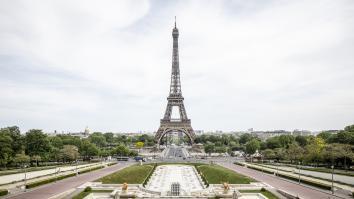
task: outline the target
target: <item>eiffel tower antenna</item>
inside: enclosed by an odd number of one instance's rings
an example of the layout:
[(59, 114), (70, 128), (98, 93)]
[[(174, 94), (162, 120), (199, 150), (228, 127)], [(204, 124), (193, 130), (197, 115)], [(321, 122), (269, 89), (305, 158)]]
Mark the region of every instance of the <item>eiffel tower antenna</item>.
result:
[[(172, 65), (170, 88), (169, 96), (167, 97), (167, 101), (168, 101), (164, 116), (160, 121), (160, 126), (155, 136), (155, 141), (160, 145), (161, 138), (165, 136), (168, 132), (181, 132), (185, 134), (189, 137), (191, 144), (194, 144), (195, 134), (191, 125), (190, 119), (188, 119), (186, 111), (184, 105), (184, 99), (182, 95), (180, 76), (179, 59), (178, 41), (179, 33), (178, 29), (176, 27), (176, 16), (175, 18), (175, 26), (172, 32), (173, 42)], [(179, 111), (179, 119), (171, 118), (172, 114), (172, 107), (177, 107)]]

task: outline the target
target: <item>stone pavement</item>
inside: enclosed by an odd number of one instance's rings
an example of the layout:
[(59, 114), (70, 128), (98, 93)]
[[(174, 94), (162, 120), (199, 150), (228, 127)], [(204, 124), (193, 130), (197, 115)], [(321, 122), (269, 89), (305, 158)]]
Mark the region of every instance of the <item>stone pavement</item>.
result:
[(222, 166), (230, 169), (236, 172), (250, 177), (255, 179), (256, 180), (267, 184), (268, 185), (277, 189), (283, 190), (296, 196), (298, 195), (300, 198), (307, 199), (328, 199), (351, 198), (350, 196), (346, 196), (342, 195), (340, 197), (332, 195), (331, 194), (324, 191), (322, 191), (305, 186), (300, 185), (269, 174), (262, 173), (262, 172), (247, 168), (231, 163), (223, 162), (225, 163), (217, 163)]
[(133, 164), (135, 164), (131, 162), (127, 162), (123, 163), (119, 163), (115, 165), (105, 168), (90, 172), (82, 174), (78, 176), (71, 177), (52, 183), (35, 188), (26, 192), (20, 193), (15, 195), (11, 195), (5, 198), (18, 199), (27, 199), (31, 198), (40, 199), (46, 199), (69, 190), (77, 187), (87, 182), (92, 181), (117, 171)]

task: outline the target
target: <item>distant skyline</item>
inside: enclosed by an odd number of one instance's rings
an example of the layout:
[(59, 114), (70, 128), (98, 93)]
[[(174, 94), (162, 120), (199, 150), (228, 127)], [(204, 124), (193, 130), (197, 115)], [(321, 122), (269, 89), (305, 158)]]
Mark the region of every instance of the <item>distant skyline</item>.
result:
[(257, 130), (285, 130), (304, 129), (313, 131), (331, 129), (342, 129), (347, 125), (354, 124), (354, 0), (277, 1), (273, 0), (197, 1), (84, 0), (56, 0), (52, 1), (0, 0), (0, 128), (17, 124), (23, 132), (33, 128), (49, 131), (82, 131), (87, 125), (92, 131), (118, 132), (156, 131), (166, 106), (170, 80), (172, 47), (172, 31), (175, 15), (180, 35), (179, 39), (181, 80), (186, 110), (194, 129), (231, 131), (252, 129)]

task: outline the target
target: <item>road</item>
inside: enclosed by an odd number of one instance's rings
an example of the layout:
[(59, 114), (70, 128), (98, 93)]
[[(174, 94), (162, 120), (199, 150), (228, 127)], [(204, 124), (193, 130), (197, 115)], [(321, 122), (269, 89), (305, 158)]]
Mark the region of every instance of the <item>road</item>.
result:
[(340, 197), (333, 196), (330, 194), (314, 189), (293, 183), (278, 177), (270, 175), (251, 169), (247, 168), (237, 165), (231, 163), (219, 162), (220, 165), (242, 174), (253, 178), (258, 181), (263, 182), (277, 189), (280, 189), (292, 194), (296, 196), (297, 194), (300, 198), (309, 199), (339, 199)]
[(7, 198), (16, 199), (27, 199), (31, 198), (40, 199), (46, 199), (50, 197), (61, 193), (73, 188), (75, 188), (87, 182), (92, 181), (126, 167), (131, 165), (135, 163), (132, 162), (127, 162), (123, 163), (119, 163), (115, 165), (102, 169), (83, 174), (80, 175), (76, 177), (72, 177), (53, 183), (36, 188), (32, 190), (28, 190), (27, 192), (18, 194), (16, 195), (7, 197)]
[(165, 158), (187, 158), (188, 156), (188, 151), (184, 148), (177, 146), (168, 146), (167, 151), (165, 155)]

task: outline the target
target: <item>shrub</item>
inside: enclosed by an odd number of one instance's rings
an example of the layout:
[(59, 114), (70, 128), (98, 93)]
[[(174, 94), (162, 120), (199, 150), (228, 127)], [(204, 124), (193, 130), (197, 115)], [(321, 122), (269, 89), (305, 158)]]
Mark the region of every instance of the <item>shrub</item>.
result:
[(97, 166), (99, 167), (95, 167), (83, 170), (78, 172), (78, 174), (82, 174), (85, 173), (99, 169), (104, 168), (104, 166)]
[(85, 188), (84, 191), (85, 192), (91, 192), (92, 190), (93, 189), (89, 186)]
[(73, 173), (71, 174), (60, 176), (56, 178), (57, 177), (50, 178), (43, 180), (30, 183), (26, 185), (26, 187), (27, 189), (35, 187), (46, 184), (53, 182), (57, 180), (59, 180), (74, 176), (77, 174)]
[(266, 190), (263, 186), (261, 189), (262, 192), (266, 191)]
[(153, 168), (150, 172), (148, 176), (146, 178), (143, 183), (144, 188), (155, 170), (157, 166), (157, 164), (156, 162), (153, 166)]
[(8, 190), (4, 189), (0, 189), (0, 196), (4, 196), (8, 194)]

